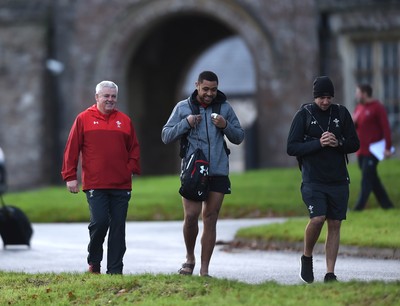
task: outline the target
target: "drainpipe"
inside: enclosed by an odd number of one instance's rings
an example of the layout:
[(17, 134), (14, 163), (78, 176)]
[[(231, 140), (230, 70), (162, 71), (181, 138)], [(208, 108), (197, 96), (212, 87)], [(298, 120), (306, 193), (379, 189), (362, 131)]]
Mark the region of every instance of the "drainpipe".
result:
[(329, 15), (326, 13), (321, 13), (319, 18), (318, 27), (319, 49), (319, 67), (320, 75), (329, 75), (330, 71), (330, 58), (331, 54), (330, 50), (331, 46), (331, 33), (329, 25)]

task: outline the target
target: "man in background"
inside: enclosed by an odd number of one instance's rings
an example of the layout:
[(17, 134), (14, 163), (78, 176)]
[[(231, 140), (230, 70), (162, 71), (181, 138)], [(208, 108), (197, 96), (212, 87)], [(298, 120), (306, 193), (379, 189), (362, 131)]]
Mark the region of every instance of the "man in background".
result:
[(389, 209), (394, 207), (389, 198), (387, 193), (378, 175), (377, 168), (379, 161), (370, 151), (370, 145), (381, 140), (385, 140), (384, 157), (387, 158), (391, 156), (391, 148), (392, 144), (391, 137), (391, 133), (386, 111), (382, 103), (378, 100), (372, 97), (372, 87), (368, 84), (362, 84), (357, 86), (355, 96), (358, 103), (354, 111), (353, 118), (360, 142), (360, 148), (357, 152), (358, 162), (362, 174), (361, 185), (361, 190), (357, 201), (354, 207), (354, 211), (360, 211), (364, 209), (367, 203), (370, 193), (374, 193), (378, 202), (383, 209)]

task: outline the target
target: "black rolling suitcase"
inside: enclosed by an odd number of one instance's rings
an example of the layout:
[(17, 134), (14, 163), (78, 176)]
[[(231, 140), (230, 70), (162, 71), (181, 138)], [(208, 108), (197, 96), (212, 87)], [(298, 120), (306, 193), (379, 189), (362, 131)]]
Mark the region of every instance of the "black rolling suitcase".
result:
[(4, 249), (8, 245), (28, 245), (30, 248), (30, 242), (33, 232), (31, 224), (28, 218), (22, 210), (16, 207), (5, 204), (1, 195), (0, 196), (1, 201), (0, 216), (0, 233), (3, 241)]

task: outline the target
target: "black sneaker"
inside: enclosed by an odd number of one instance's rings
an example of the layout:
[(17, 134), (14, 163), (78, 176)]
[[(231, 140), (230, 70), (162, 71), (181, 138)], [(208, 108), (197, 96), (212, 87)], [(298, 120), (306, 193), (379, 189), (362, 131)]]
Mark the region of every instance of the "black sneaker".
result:
[(311, 257), (307, 257), (303, 255), (302, 256), (300, 261), (300, 265), (301, 267), (299, 277), (300, 275), (301, 280), (305, 282), (306, 283), (313, 283), (314, 279), (313, 268), (313, 259), (311, 255)]
[(327, 273), (324, 278), (324, 283), (333, 282), (337, 282), (337, 278), (335, 274), (330, 272), (331, 273)]

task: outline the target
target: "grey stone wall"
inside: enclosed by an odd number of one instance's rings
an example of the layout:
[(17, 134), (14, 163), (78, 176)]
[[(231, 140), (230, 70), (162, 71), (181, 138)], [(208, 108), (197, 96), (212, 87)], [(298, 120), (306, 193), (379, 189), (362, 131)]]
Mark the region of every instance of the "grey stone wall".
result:
[[(183, 79), (189, 68), (199, 54), (218, 41), (234, 35), (241, 37), (251, 53), (256, 71), (256, 91), (253, 96), (258, 113), (252, 136), (256, 140), (249, 149), (254, 159), (253, 164), (259, 167), (276, 167), (294, 165), (296, 160), (286, 155), (286, 139), (291, 120), (298, 106), (311, 100), (312, 80), (321, 73), (331, 73), (337, 88), (336, 99), (343, 100), (341, 59), (335, 32), (331, 37), (329, 53), (321, 49), (321, 18), (325, 16), (330, 24), (335, 21), (349, 24), (338, 28), (351, 27), (352, 20), (339, 12), (346, 10), (342, 1), (242, 0), (89, 0), (83, 1), (65, 0), (14, 0), (0, 2), (0, 89), (3, 97), (0, 112), (0, 145), (5, 152), (11, 190), (60, 183), (60, 171), (63, 148), (75, 116), (94, 102), (94, 89), (96, 84), (104, 79), (112, 79), (120, 85), (119, 107), (133, 118), (141, 146), (143, 174), (177, 173), (178, 169), (177, 146), (161, 144), (160, 132), (178, 98), (184, 84)], [(60, 64), (63, 69), (50, 71), (46, 65), (50, 58)], [(350, 9), (355, 11), (359, 8), (354, 5)]]
[[(69, 51), (61, 60), (68, 63), (68, 69), (62, 77), (62, 82), (66, 95), (69, 88), (73, 88), (76, 99), (65, 105), (65, 121), (64, 128), (68, 127), (76, 113), (92, 101), (92, 89), (98, 81), (104, 78), (112, 78), (121, 84), (120, 106), (124, 109), (130, 111), (136, 120), (142, 147), (144, 172), (151, 173), (177, 171), (178, 160), (168, 168), (163, 165), (154, 166), (154, 161), (161, 159), (169, 160), (177, 154), (175, 148), (167, 147), (160, 143), (160, 130), (177, 99), (176, 94), (170, 90), (178, 92), (179, 81), (195, 54), (219, 39), (236, 33), (243, 38), (253, 56), (257, 73), (257, 104), (259, 115), (256, 129), (269, 133), (259, 133), (258, 147), (252, 149), (257, 151), (259, 167), (288, 165), (292, 162), (285, 152), (285, 141), (290, 121), (299, 104), (309, 100), (312, 79), (318, 73), (317, 58), (316, 12), (313, 7), (314, 1), (181, 1), (166, 0), (162, 1), (127, 1), (117, 7), (100, 5), (102, 1), (88, 1), (76, 3), (74, 7), (60, 7), (61, 11), (72, 10), (76, 12), (73, 24), (74, 34), (67, 39)], [(135, 58), (146, 45), (150, 37), (157, 37), (157, 44), (152, 41), (143, 61)], [(144, 88), (161, 91), (158, 96), (143, 92)], [(140, 83), (147, 79), (145, 84), (128, 92), (132, 83)], [(142, 76), (128, 80), (127, 76), (139, 72)], [(178, 27), (173, 24), (185, 19), (184, 27)], [(158, 114), (150, 113), (149, 103), (154, 106)], [(206, 27), (201, 34), (201, 27), (212, 22), (214, 27)], [(169, 38), (174, 47), (162, 41)], [(66, 138), (66, 129), (61, 132), (61, 138)], [(180, 36), (176, 42), (173, 37), (168, 35)], [(148, 66), (138, 68), (145, 61)], [(101, 11), (92, 8), (97, 6), (102, 7)], [(170, 67), (169, 62), (178, 62)], [(98, 16), (108, 16), (104, 20)]]
[(0, 112), (0, 145), (4, 151), (8, 176), (8, 183), (11, 188), (16, 187), (24, 188), (34, 186), (40, 186), (43, 181), (44, 161), (49, 158), (44, 149), (46, 130), (44, 125), (45, 117), (52, 115), (47, 113), (45, 108), (43, 84), (44, 70), (47, 49), (46, 34), (46, 6), (39, 5), (33, 0), (27, 8), (22, 1), (9, 1), (9, 5), (6, 9), (3, 3), (0, 8), (0, 90), (2, 97)]

